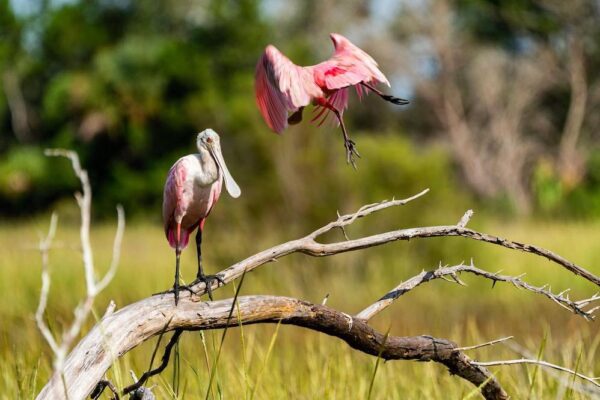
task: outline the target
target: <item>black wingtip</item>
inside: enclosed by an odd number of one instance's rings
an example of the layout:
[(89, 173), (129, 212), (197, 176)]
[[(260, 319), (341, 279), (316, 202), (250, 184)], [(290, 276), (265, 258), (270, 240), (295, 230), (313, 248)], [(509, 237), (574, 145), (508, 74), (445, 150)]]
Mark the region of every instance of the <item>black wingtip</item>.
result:
[(387, 101), (397, 105), (406, 105), (410, 103), (408, 100), (396, 97), (389, 95), (382, 95), (382, 98)]

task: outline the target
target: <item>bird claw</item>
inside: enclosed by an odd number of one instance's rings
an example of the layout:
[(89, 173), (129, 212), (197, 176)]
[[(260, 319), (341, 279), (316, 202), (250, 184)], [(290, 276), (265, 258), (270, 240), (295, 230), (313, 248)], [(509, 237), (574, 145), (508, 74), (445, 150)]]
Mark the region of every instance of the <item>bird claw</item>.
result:
[(355, 170), (357, 169), (354, 157), (355, 154), (358, 158), (362, 158), (361, 157), (358, 151), (357, 151), (355, 142), (349, 139), (345, 139), (344, 145), (346, 150), (347, 159), (347, 163), (352, 165), (352, 166)]
[(170, 289), (162, 292), (155, 293), (152, 295), (160, 295), (174, 293), (175, 297), (175, 304), (177, 305), (179, 298), (179, 292), (183, 291), (183, 290), (187, 291), (191, 294), (189, 295), (194, 295), (198, 293), (192, 289), (193, 284), (189, 284), (191, 285), (182, 285), (174, 286)]
[(396, 105), (406, 105), (410, 103), (409, 101), (404, 99), (389, 95), (382, 95), (381, 97), (385, 100), (392, 103)]
[(196, 284), (201, 282), (205, 283), (206, 291), (208, 295), (210, 300), (213, 301), (212, 290), (212, 282), (216, 280), (218, 282), (217, 287), (220, 285), (225, 285), (225, 282), (222, 277), (218, 274), (214, 275), (203, 275), (199, 276), (192, 282), (192, 286)]

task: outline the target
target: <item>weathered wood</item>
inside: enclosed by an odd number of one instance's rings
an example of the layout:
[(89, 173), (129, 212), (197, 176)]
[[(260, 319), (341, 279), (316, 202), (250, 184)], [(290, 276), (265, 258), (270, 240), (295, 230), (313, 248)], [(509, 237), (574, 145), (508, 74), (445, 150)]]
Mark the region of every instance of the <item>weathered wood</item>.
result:
[[(507, 394), (487, 369), (474, 365), (468, 357), (461, 352), (453, 342), (428, 336), (404, 337), (386, 336), (376, 331), (364, 322), (328, 307), (286, 297), (268, 296), (245, 296), (238, 299), (240, 319), (243, 324), (268, 323), (280, 322), (307, 328), (342, 339), (353, 348), (374, 356), (380, 355), (387, 360), (406, 360), (433, 361), (445, 365), (451, 373), (459, 376), (477, 386), (482, 385), (482, 393), (486, 399), (507, 399)], [(175, 308), (172, 296), (162, 295), (152, 297), (130, 305), (114, 313), (105, 316), (76, 347), (66, 361), (64, 374), (69, 400), (84, 399), (93, 389), (116, 359), (146, 340), (160, 333), (169, 321), (168, 331), (179, 329), (189, 330), (218, 329), (228, 326), (235, 327), (240, 324), (236, 316), (228, 321), (233, 299), (207, 302), (184, 298)], [(37, 399), (65, 399), (64, 392), (60, 377), (54, 376), (39, 395)]]
[[(236, 326), (238, 321), (227, 321), (232, 301), (201, 302), (199, 296), (206, 293), (205, 283), (199, 283), (193, 287), (197, 294), (192, 296), (188, 292), (181, 293), (179, 306), (175, 308), (172, 294), (155, 296), (139, 301), (113, 313), (111, 309), (95, 327), (76, 346), (66, 360), (63, 376), (54, 375), (39, 395), (38, 399), (65, 399), (63, 379), (68, 390), (70, 400), (83, 399), (93, 389), (116, 359), (163, 330), (166, 323), (171, 319), (168, 329), (198, 330), (203, 329), (219, 329), (229, 325)], [(375, 356), (383, 349), (382, 356), (387, 359), (434, 361), (443, 364), (453, 373), (482, 388), (482, 394), (489, 399), (503, 399), (508, 397), (494, 377), (484, 368), (475, 364), (449, 341), (425, 336), (411, 337), (389, 337), (384, 341), (384, 336), (370, 328), (364, 320), (353, 318), (339, 311), (289, 298), (268, 296), (247, 296), (239, 299), (242, 324), (275, 322), (279, 321), (315, 330), (340, 338), (356, 349)], [(355, 213), (344, 215), (304, 237), (281, 244), (251, 256), (224, 270), (219, 274), (226, 284), (260, 266), (290, 254), (298, 252), (313, 256), (325, 256), (372, 247), (399, 240), (447, 236), (460, 236), (542, 256), (570, 271), (600, 286), (600, 278), (579, 266), (550, 251), (536, 246), (515, 242), (466, 228), (470, 215), (465, 214), (457, 225), (421, 227), (397, 230), (354, 239), (331, 243), (320, 243), (316, 240), (325, 233), (337, 228), (342, 229), (357, 219), (392, 206), (402, 205), (423, 195), (424, 191), (408, 199), (387, 201), (363, 207)], [(574, 307), (561, 294), (553, 295), (542, 288), (532, 288), (562, 305), (569, 306), (574, 312), (599, 298), (595, 297), (578, 302)], [(526, 288), (526, 284), (515, 278), (500, 276), (471, 268), (471, 272), (498, 281), (505, 281)], [(361, 315), (367, 318), (386, 307), (388, 300), (384, 299), (368, 310)], [(414, 285), (429, 281), (429, 277), (414, 277)], [(214, 282), (212, 289), (216, 291), (218, 283)]]

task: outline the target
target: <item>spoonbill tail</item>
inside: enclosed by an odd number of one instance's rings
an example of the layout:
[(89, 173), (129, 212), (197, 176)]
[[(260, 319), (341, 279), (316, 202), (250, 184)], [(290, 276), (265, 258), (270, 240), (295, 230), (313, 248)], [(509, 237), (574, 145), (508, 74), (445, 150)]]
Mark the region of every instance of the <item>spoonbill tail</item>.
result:
[(165, 183), (163, 199), (163, 220), (166, 237), (171, 247), (175, 248), (176, 256), (175, 279), (173, 289), (176, 306), (179, 298), (179, 290), (184, 289), (193, 292), (189, 286), (179, 286), (179, 278), (180, 256), (183, 249), (187, 247), (190, 236), (197, 227), (196, 239), (198, 266), (197, 279), (190, 284), (191, 286), (199, 282), (204, 282), (211, 301), (212, 297), (211, 285), (213, 280), (225, 284), (219, 275), (205, 275), (202, 268), (201, 251), (202, 234), (206, 219), (219, 198), (224, 180), (226, 189), (231, 196), (235, 198), (240, 196), (241, 190), (230, 174), (223, 158), (221, 151), (219, 135), (211, 129), (206, 129), (197, 135), (197, 146), (199, 153), (185, 156), (179, 159), (170, 169)]
[(301, 121), (304, 107), (312, 103), (316, 106), (316, 114), (311, 121), (315, 121), (322, 117), (321, 125), (330, 111), (335, 115), (341, 127), (348, 162), (355, 167), (354, 156), (360, 157), (354, 141), (350, 140), (343, 120), (343, 112), (347, 108), (349, 87), (354, 86), (359, 96), (370, 91), (387, 101), (399, 105), (409, 104), (406, 100), (382, 93), (374, 86), (379, 83), (390, 85), (388, 80), (380, 70), (375, 60), (340, 34), (331, 33), (330, 37), (334, 46), (333, 56), (327, 60), (316, 65), (303, 67), (294, 64), (273, 45), (268, 45), (257, 64), (255, 76), (255, 93), (257, 105), (268, 126), (276, 133), (280, 133), (290, 124), (296, 124)]

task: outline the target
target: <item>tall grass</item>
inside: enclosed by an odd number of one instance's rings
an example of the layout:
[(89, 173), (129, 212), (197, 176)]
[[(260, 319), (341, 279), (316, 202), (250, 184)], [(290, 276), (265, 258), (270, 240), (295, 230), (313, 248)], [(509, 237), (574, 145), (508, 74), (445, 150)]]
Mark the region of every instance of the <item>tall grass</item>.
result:
[[(463, 398), (473, 393), (473, 387), (446, 372), (442, 366), (433, 363), (395, 362), (378, 363), (374, 357), (359, 353), (337, 339), (296, 327), (271, 325), (256, 325), (232, 328), (221, 342), (222, 330), (183, 334), (180, 341), (180, 368), (176, 386), (171, 382), (173, 362), (162, 375), (151, 379), (157, 398), (174, 398), (179, 385), (179, 398), (202, 398), (208, 392), (212, 365), (216, 366), (211, 398), (236, 399), (267, 399), (276, 398), (321, 399), (365, 398), (379, 399), (434, 398)], [(587, 323), (544, 298), (499, 283), (495, 287), (474, 277), (462, 277), (468, 284), (467, 288), (442, 281), (429, 283), (400, 298), (397, 303), (373, 320), (373, 326), (383, 332), (390, 326), (390, 335), (428, 334), (451, 339), (463, 346), (509, 335), (532, 351), (543, 349), (542, 358), (592, 376), (600, 375), (598, 322)], [(509, 274), (527, 273), (525, 279), (534, 284), (549, 283), (556, 292), (572, 287), (571, 297), (591, 295), (596, 288), (543, 259), (459, 238), (445, 238), (397, 243), (360, 252), (318, 259), (296, 254), (262, 267), (247, 276), (240, 294), (285, 294), (318, 303), (329, 292), (329, 306), (351, 313), (357, 312), (402, 280), (442, 262), (454, 263), (473, 258), (476, 266)], [(32, 319), (38, 300), (40, 280), (39, 255), (26, 246), (37, 241), (36, 231), (44, 231), (44, 223), (33, 221), (26, 224), (0, 227), (0, 363), (0, 399), (33, 398), (51, 373), (51, 357)], [(109, 300), (114, 299), (118, 307), (165, 289), (171, 284), (174, 259), (159, 227), (134, 222), (125, 233), (122, 261), (114, 282), (96, 301), (96, 314), (101, 315)], [(489, 222), (473, 219), (472, 226), (506, 237), (547, 247), (600, 275), (600, 223)], [(85, 290), (78, 250), (71, 245), (78, 242), (76, 222), (59, 227), (56, 240), (60, 246), (52, 250), (50, 257), (52, 283), (47, 319), (56, 335), (70, 321), (72, 311)], [(294, 237), (279, 237), (270, 229), (226, 230), (215, 227), (205, 241), (205, 267), (212, 273), (260, 250)], [(529, 367), (497, 367), (492, 369), (514, 398), (587, 398), (540, 369)], [(132, 368), (139, 377), (147, 368), (156, 342), (150, 341), (122, 357), (107, 376), (121, 387), (132, 382), (127, 372)], [(101, 269), (109, 266), (113, 226), (99, 226), (92, 233), (97, 268)], [(402, 210), (391, 219), (374, 219), (372, 224), (362, 222), (348, 230), (350, 236), (399, 225), (406, 210)], [(470, 355), (480, 360), (512, 358), (516, 355), (502, 345), (474, 350)], [(194, 276), (195, 260), (194, 249), (187, 249), (182, 256), (183, 276)], [(214, 292), (216, 297), (231, 297), (228, 288)]]

